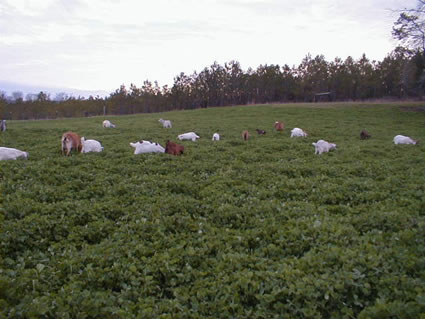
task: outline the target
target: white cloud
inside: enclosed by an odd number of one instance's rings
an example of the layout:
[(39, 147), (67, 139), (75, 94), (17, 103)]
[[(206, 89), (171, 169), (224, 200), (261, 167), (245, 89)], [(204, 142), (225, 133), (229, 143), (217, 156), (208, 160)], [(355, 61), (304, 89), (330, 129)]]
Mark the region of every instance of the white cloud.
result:
[(262, 64), (299, 64), (307, 52), (313, 55), (324, 54), (329, 61), (338, 56), (344, 59), (349, 55), (359, 58), (363, 52), (371, 59), (382, 59), (396, 45), (391, 39), (391, 27), (397, 16), (388, 8), (413, 7), (415, 0), (380, 0), (349, 2), (340, 0), (301, 0), (296, 2), (276, 0), (161, 0), (152, 1), (119, 0), (4, 0), (0, 5), (0, 58), (3, 62), (0, 66), (0, 72), (12, 81), (30, 82), (36, 84), (57, 84), (85, 89), (116, 89), (121, 83), (141, 85), (144, 79), (158, 80), (160, 84), (172, 84), (173, 78), (180, 72), (191, 73), (195, 70), (199, 71), (216, 61), (221, 64), (231, 60), (238, 60), (244, 69)]
[(50, 6), (54, 3), (54, 0), (45, 0), (41, 1), (35, 0), (4, 0), (5, 5), (10, 9), (8, 10), (16, 10), (17, 13), (20, 14), (27, 16), (36, 16), (42, 13)]

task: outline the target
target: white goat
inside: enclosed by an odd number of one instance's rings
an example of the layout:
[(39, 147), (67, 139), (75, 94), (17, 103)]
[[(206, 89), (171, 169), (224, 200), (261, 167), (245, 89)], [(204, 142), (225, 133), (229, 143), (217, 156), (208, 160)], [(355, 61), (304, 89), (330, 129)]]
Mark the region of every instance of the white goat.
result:
[(104, 148), (102, 147), (101, 143), (95, 140), (90, 139), (86, 141), (84, 137), (81, 137), (81, 141), (82, 147), (81, 153), (96, 152), (102, 152)]
[(114, 128), (117, 127), (108, 120), (104, 120), (103, 123), (103, 127), (106, 128)]
[(172, 125), (170, 120), (163, 120), (162, 118), (158, 120), (160, 121), (158, 122), (162, 123), (163, 127), (166, 128), (172, 128)]
[(179, 134), (177, 138), (180, 140), (190, 140), (195, 141), (200, 138), (200, 137), (193, 132), (187, 132), (189, 133), (185, 133), (180, 135)]
[(212, 140), (215, 141), (219, 141), (220, 139), (220, 135), (218, 133), (214, 133), (212, 137)]
[(312, 144), (315, 148), (315, 154), (321, 154), (324, 152), (328, 152), (331, 150), (336, 149), (337, 144), (326, 142), (328, 141), (320, 140), (315, 143), (312, 143)]
[(135, 149), (134, 153), (135, 155), (143, 153), (163, 153), (166, 151), (165, 150), (160, 144), (151, 142), (149, 141), (142, 140), (142, 141), (134, 143), (130, 143), (130, 147), (131, 145)]
[(2, 132), (6, 131), (6, 120), (1, 120), (0, 123), (0, 131), (2, 131)]
[(1, 147), (0, 148), (0, 160), (15, 160), (18, 158), (22, 158), (27, 159), (29, 156), (28, 152), (21, 151), (13, 148)]
[(306, 137), (309, 135), (306, 132), (299, 128), (293, 128), (291, 131), (291, 137), (290, 135), (291, 139), (293, 137)]
[(396, 135), (393, 140), (395, 145), (400, 144), (417, 144), (420, 142), (409, 137), (401, 135)]

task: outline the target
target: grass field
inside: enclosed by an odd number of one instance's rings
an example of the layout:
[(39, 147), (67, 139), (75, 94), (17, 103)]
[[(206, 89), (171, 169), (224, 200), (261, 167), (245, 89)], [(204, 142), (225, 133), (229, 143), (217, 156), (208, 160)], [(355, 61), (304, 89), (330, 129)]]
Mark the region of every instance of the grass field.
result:
[[(0, 161), (0, 318), (425, 318), (425, 149), (423, 145), (394, 145), (392, 139), (397, 133), (425, 141), (425, 112), (404, 111), (399, 104), (310, 104), (231, 107), (128, 116), (35, 121), (8, 122), (8, 130), (0, 135), (0, 146), (14, 147), (29, 152), (29, 160)], [(192, 130), (202, 137), (197, 142), (183, 141), (186, 151), (181, 158), (162, 153), (134, 155), (129, 143), (142, 139), (155, 141), (164, 146), (167, 139), (176, 141), (176, 135)], [(102, 153), (76, 154), (67, 158), (60, 154), (60, 137), (68, 129), (88, 138), (100, 140), (105, 149)], [(311, 143), (323, 139), (337, 144), (337, 150), (317, 156)], [(289, 139), (292, 127), (300, 127), (310, 132), (307, 138)], [(276, 119), (285, 122), (286, 128), (282, 134), (271, 130)], [(163, 129), (158, 121), (160, 117), (173, 121), (173, 129)], [(106, 118), (117, 125), (117, 129), (103, 129), (101, 123)], [(367, 129), (373, 137), (365, 141), (358, 139), (361, 129)], [(244, 143), (240, 132), (250, 130), (252, 138)], [(220, 132), (222, 141), (211, 142), (213, 132)], [(255, 128), (266, 129), (267, 135), (257, 136)]]

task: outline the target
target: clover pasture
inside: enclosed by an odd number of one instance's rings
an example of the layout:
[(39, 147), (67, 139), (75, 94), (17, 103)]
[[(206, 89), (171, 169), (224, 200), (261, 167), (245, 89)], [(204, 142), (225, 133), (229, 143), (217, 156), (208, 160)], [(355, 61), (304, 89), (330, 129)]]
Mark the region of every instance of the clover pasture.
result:
[[(17, 148), (29, 152), (29, 160), (0, 162), (0, 317), (18, 318), (418, 318), (425, 314), (425, 149), (423, 145), (393, 145), (392, 138), (399, 133), (425, 142), (425, 112), (405, 111), (402, 104), (328, 104), (272, 105), (217, 108), (115, 117), (100, 117), (37, 121), (10, 121), (7, 131), (0, 135), (0, 145)], [(193, 131), (202, 137), (197, 142), (183, 141), (186, 153), (178, 158), (164, 153), (134, 155), (129, 143), (143, 139), (165, 144), (166, 140), (176, 141), (177, 134)], [(75, 154), (67, 158), (60, 154), (60, 136), (69, 129), (89, 139), (99, 140), (104, 147), (103, 153)], [(323, 139), (337, 144), (337, 150), (317, 156), (311, 143)], [(289, 138), (292, 127), (299, 127), (310, 133), (307, 138)], [(287, 129), (280, 133), (272, 130), (275, 120), (283, 121)], [(118, 126), (114, 129), (104, 129), (101, 124), (106, 118)], [(166, 129), (158, 122), (159, 118), (171, 120), (174, 127)], [(364, 128), (373, 136), (370, 140), (360, 140), (359, 135)], [(241, 134), (242, 130), (250, 130), (251, 138), (244, 143)], [(221, 134), (221, 141), (211, 142), (213, 132)], [(256, 128), (267, 130), (266, 135), (260, 136), (255, 133)], [(415, 104), (406, 104), (410, 110), (416, 110)]]

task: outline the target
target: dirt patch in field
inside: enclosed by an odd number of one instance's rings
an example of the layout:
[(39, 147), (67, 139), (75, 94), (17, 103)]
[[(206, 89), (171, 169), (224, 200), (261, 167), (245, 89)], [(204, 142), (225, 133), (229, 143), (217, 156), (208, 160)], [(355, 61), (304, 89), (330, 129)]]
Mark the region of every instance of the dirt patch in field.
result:
[(418, 112), (425, 112), (425, 106), (403, 106), (399, 108), (403, 111)]

